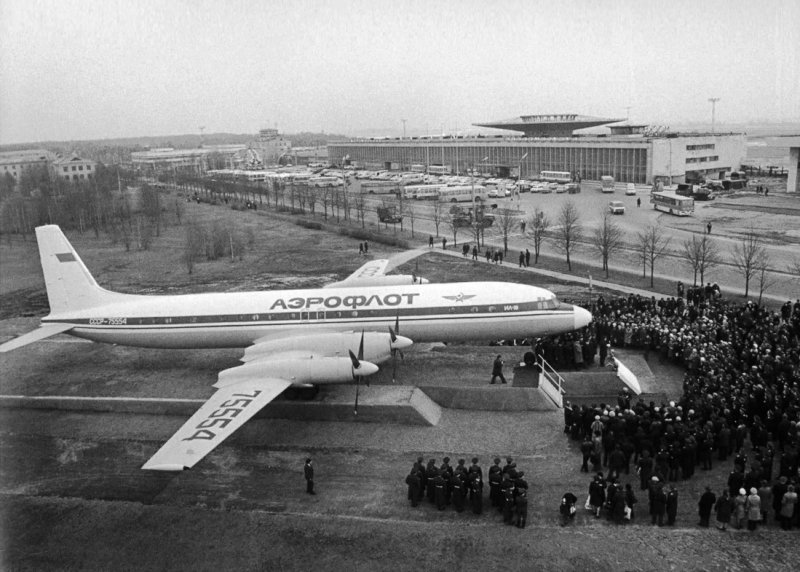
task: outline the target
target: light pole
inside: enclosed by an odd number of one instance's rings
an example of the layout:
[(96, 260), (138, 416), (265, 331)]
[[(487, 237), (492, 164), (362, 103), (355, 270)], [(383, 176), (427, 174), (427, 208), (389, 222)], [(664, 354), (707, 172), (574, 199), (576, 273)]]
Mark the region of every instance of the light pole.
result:
[(401, 119), (401, 121), (403, 124), (403, 139), (407, 138), (406, 137), (406, 119)]
[(521, 166), (522, 162), (528, 155), (527, 151), (519, 160), (518, 175), (518, 180), (515, 192), (517, 200), (517, 210), (520, 210), (520, 190), (521, 170)]
[(712, 123), (711, 121), (712, 126), (711, 130), (713, 135), (715, 132), (715, 108), (716, 102), (717, 102), (721, 99), (718, 97), (713, 97), (708, 99), (708, 100), (712, 105)]

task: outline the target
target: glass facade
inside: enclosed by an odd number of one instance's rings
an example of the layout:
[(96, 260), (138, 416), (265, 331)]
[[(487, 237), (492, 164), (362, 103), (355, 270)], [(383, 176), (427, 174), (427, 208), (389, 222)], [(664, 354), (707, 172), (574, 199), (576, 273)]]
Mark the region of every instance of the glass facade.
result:
[(604, 175), (609, 175), (622, 182), (645, 183), (647, 179), (648, 145), (641, 142), (635, 145), (599, 142), (555, 141), (549, 144), (542, 142), (535, 144), (518, 140), (462, 140), (447, 139), (419, 140), (361, 141), (329, 143), (328, 147), (331, 163), (339, 164), (343, 156), (349, 156), (350, 161), (368, 168), (396, 168), (410, 171), (413, 164), (432, 165), (449, 165), (453, 173), (465, 174), (474, 167), (477, 171), (503, 176), (516, 176), (519, 170), (522, 178), (538, 176), (541, 171), (568, 171), (582, 179), (597, 180)]

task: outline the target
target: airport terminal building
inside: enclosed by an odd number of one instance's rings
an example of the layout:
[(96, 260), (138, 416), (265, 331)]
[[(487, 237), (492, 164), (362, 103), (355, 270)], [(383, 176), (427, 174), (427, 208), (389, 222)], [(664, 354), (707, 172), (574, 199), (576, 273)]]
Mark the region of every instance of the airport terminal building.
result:
[[(612, 175), (617, 181), (647, 184), (660, 180), (669, 184), (723, 177), (726, 171), (738, 170), (746, 154), (746, 135), (734, 133), (675, 133), (616, 120), (568, 114), (550, 114), (525, 116), (476, 126), (515, 131), (519, 135), (418, 137), (385, 139), (355, 139), (328, 143), (329, 161), (334, 164), (348, 163), (370, 169), (420, 170), (435, 166), (454, 174), (465, 174), (473, 168), (478, 172), (507, 177), (535, 178), (543, 171), (564, 171), (579, 179), (599, 180), (602, 175)], [(574, 134), (575, 130), (600, 126), (609, 127), (609, 134)]]

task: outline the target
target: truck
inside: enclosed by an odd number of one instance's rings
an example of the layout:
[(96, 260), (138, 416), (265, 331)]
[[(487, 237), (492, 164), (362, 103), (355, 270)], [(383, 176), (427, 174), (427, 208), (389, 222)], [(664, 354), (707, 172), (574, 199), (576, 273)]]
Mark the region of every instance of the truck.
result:
[(453, 223), (457, 227), (467, 227), (472, 226), (474, 222), (483, 228), (492, 226), (495, 219), (494, 215), (486, 212), (486, 206), (483, 204), (476, 204), (474, 214), (472, 207), (463, 207), (456, 205), (451, 206), (450, 213), (452, 217)]
[(396, 206), (385, 206), (381, 207), (378, 207), (377, 210), (379, 221), (388, 224), (394, 224), (402, 222), (403, 216), (398, 213)]

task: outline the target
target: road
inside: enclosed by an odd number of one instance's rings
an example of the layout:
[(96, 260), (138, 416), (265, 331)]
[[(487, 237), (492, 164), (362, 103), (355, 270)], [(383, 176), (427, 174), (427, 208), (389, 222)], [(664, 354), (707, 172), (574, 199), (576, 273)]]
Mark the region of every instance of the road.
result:
[[(621, 200), (626, 206), (626, 214), (612, 217), (626, 234), (626, 249), (610, 260), (611, 270), (641, 272), (641, 264), (634, 250), (637, 234), (650, 225), (657, 225), (670, 240), (670, 258), (657, 262), (655, 275), (660, 278), (692, 284), (693, 278), (690, 269), (680, 257), (681, 244), (692, 236), (705, 233), (708, 222), (712, 223), (712, 236), (723, 256), (723, 264), (707, 272), (706, 281), (718, 282), (726, 292), (744, 295), (744, 280), (741, 272), (731, 263), (731, 254), (735, 246), (740, 244), (743, 233), (752, 225), (763, 241), (775, 282), (767, 291), (767, 296), (777, 301), (800, 297), (800, 281), (787, 270), (794, 259), (800, 262), (800, 197), (779, 194), (766, 197), (749, 194), (742, 194), (707, 202), (697, 202), (694, 217), (679, 217), (653, 210), (649, 202), (649, 193), (640, 193), (636, 196), (625, 196), (621, 189), (610, 195), (600, 192), (599, 185), (584, 183), (580, 194), (540, 194), (524, 193), (515, 198), (489, 199), (500, 208), (509, 208), (519, 212), (519, 220), (531, 215), (537, 207), (541, 209), (554, 225), (563, 203), (570, 200), (578, 207), (583, 227), (590, 230), (597, 225), (611, 200)], [(436, 234), (432, 203), (409, 201), (406, 208), (414, 208), (414, 230), (421, 234)], [(570, 257), (577, 263), (596, 266), (595, 278), (602, 275), (595, 247), (585, 238)], [(509, 249), (515, 252), (532, 247), (532, 240), (521, 232), (515, 224), (509, 239)], [(502, 233), (497, 224), (486, 232), (486, 244), (496, 247), (502, 246)], [(444, 222), (440, 222), (438, 235), (447, 237), (452, 245), (452, 230)], [(370, 211), (386, 200), (386, 195), (369, 198)], [(751, 295), (758, 295), (757, 278), (752, 278), (750, 288)], [(462, 230), (458, 234), (459, 242), (472, 240), (471, 236)], [(544, 253), (558, 254), (546, 241)], [(411, 225), (407, 215), (404, 227), (407, 231)], [(636, 198), (641, 198), (641, 207), (636, 206)], [(442, 208), (442, 214), (449, 210), (449, 206)], [(775, 209), (785, 213), (776, 216)]]

